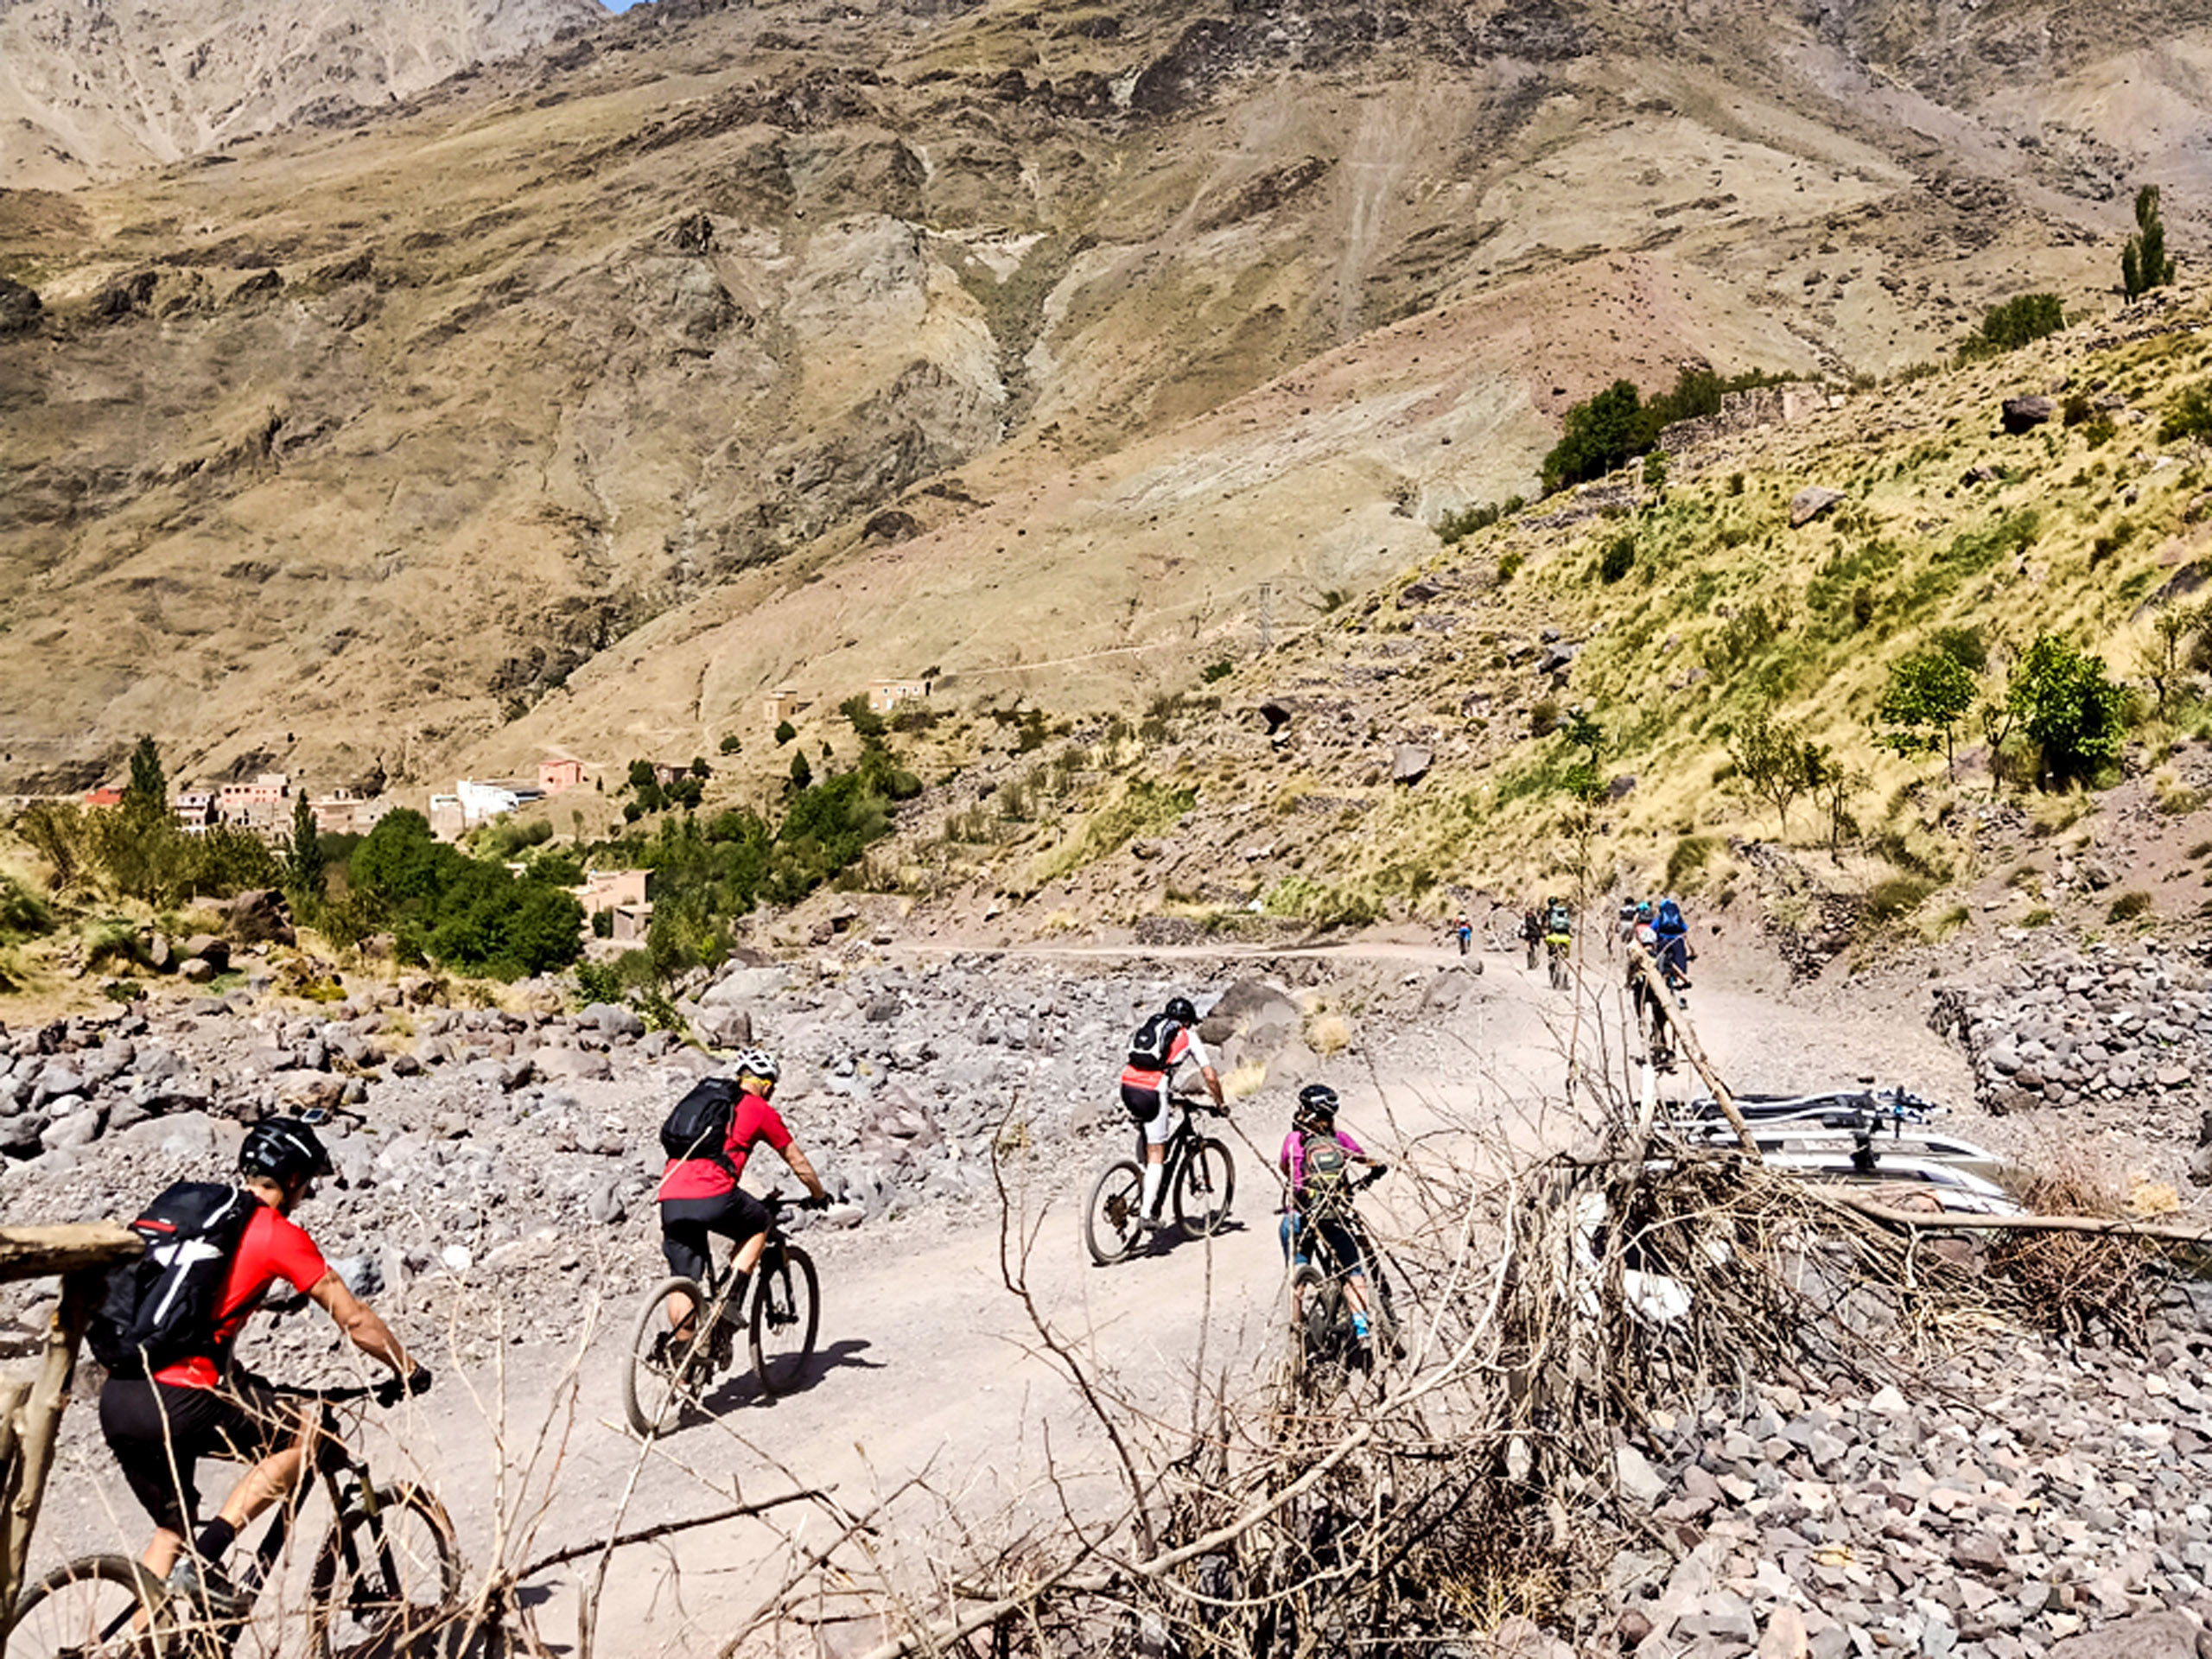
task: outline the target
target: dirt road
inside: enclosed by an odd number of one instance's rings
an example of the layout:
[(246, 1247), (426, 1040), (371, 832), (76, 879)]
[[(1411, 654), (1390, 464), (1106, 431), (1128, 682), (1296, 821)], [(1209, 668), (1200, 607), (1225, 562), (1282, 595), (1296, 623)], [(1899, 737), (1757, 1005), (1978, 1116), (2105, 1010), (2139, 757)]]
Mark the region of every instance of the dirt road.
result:
[[(643, 1450), (622, 1426), (619, 1377), (643, 1284), (601, 1281), (594, 1336), (580, 1353), (508, 1344), (504, 1365), (446, 1376), (429, 1399), (393, 1419), (412, 1461), (454, 1512), (474, 1584), (492, 1560), (524, 1560), (621, 1529), (642, 1529), (806, 1486), (830, 1499), (675, 1535), (615, 1554), (601, 1603), (599, 1652), (713, 1654), (801, 1554), (831, 1543), (844, 1516), (874, 1513), (874, 1535), (848, 1543), (841, 1560), (912, 1586), (951, 1564), (939, 1548), (968, 1528), (976, 1538), (1008, 1538), (1027, 1523), (1111, 1510), (1122, 1491), (1104, 1433), (1002, 1280), (997, 1213), (974, 1205), (805, 1235), (824, 1282), (820, 1365), (801, 1392), (766, 1404), (741, 1380), (716, 1396), (717, 1416)], [(1091, 1266), (1077, 1237), (1077, 1206), (1096, 1169), (1126, 1143), (1117, 1125), (1009, 1160), (1014, 1238), (1033, 1237), (1027, 1274), (1038, 1313), (1080, 1357), (1143, 1460), (1188, 1441), (1198, 1379), (1238, 1395), (1261, 1387), (1277, 1356), (1283, 1283), (1271, 1164), (1285, 1128), (1287, 1072), (1235, 1115), (1236, 1224), (1216, 1237), (1104, 1269)], [(1560, 1144), (1580, 1130), (1560, 1100), (1570, 1031), (1590, 1067), (1620, 1073), (1613, 963), (1596, 957), (1580, 1013), (1508, 957), (1490, 955), (1478, 995), (1417, 1029), (1368, 1039), (1318, 1068), (1345, 1096), (1348, 1128), (1386, 1159), (1465, 1166), (1489, 1154), (1488, 1134), (1526, 1149)], [(1926, 1033), (1890, 1016), (1840, 1023), (1744, 990), (1700, 989), (1695, 1014), (1713, 1058), (1741, 1088), (1791, 1088), (1878, 1072), (1942, 1094), (1958, 1064)], [(143, 1530), (80, 1410), (72, 1415), (73, 1482), (56, 1491), (40, 1559), (89, 1547), (136, 1546)], [(594, 1570), (588, 1560), (535, 1584), (548, 1633), (572, 1641), (575, 1575)], [(1355, 953), (1424, 969), (1457, 961), (1456, 950), (1390, 944)], [(1376, 1193), (1378, 1230), (1388, 1238), (1411, 1184), (1389, 1183)], [(531, 1447), (550, 1423), (555, 1443), (531, 1465)], [(862, 1630), (847, 1629), (831, 1646), (866, 1645)], [(574, 1361), (574, 1409), (563, 1380)]]

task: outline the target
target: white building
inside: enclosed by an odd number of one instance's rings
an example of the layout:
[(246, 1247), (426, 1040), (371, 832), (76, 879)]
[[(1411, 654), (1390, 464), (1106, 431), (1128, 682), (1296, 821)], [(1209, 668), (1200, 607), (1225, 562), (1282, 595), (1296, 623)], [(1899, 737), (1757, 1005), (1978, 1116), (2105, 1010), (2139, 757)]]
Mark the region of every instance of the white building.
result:
[(471, 826), (543, 798), (546, 791), (539, 785), (516, 780), (462, 780), (458, 783), (456, 794), (464, 826)]

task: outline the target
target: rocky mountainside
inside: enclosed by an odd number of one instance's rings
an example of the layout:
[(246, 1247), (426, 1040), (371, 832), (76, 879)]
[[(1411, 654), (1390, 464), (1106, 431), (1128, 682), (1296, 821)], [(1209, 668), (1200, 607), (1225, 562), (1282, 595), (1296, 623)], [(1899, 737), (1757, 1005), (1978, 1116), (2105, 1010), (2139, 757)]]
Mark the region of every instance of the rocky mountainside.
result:
[(397, 0), (365, 8), (285, 1), (250, 10), (182, 0), (130, 7), (60, 0), (13, 0), (0, 8), (0, 188), (59, 189), (216, 150), (227, 143), (292, 125), (350, 125), (454, 75), (542, 47), (562, 33), (593, 26), (607, 15), (594, 0)]
[(1072, 12), (999, 0), (974, 9), (645, 8), (540, 55), (486, 69), (345, 134), (300, 130), (73, 194), (0, 194), (0, 272), (29, 287), (0, 345), (0, 575), (14, 597), (0, 672), (0, 788), (69, 787), (105, 774), (143, 729), (188, 774), (281, 764), (315, 784), (384, 765), (417, 784), (567, 747), (603, 766), (652, 752), (684, 758), (760, 727), (760, 692), (790, 679), (827, 707), (875, 676), (945, 672), (1064, 708), (1127, 706), (1255, 634), (1262, 583), (1282, 627), (1424, 555), (1444, 509), (1525, 490), (1567, 404), (1624, 373), (1656, 386), (1687, 360), (1810, 373), (1878, 371), (1948, 348), (1992, 301), (2033, 286), (2100, 304), (2136, 180), (2161, 177), (2185, 257), (2205, 118), (2189, 90), (2212, 30), (2139, 8), (2015, 5), (2001, 16), (1713, 6), (1665, 21), (1597, 0), (1493, 8), (1103, 6)]

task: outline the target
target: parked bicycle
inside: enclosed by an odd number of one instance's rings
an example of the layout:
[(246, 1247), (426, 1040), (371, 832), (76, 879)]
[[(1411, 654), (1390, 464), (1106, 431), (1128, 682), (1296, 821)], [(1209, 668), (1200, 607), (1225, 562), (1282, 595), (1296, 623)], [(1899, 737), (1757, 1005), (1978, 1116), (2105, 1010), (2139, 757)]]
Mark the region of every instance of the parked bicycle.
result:
[[(401, 1396), (396, 1382), (369, 1389), (276, 1389), (280, 1394), (320, 1403), (313, 1466), (330, 1501), (334, 1520), (312, 1561), (307, 1602), (310, 1650), (324, 1659), (369, 1652), (398, 1655), (453, 1618), (461, 1596), (462, 1567), (453, 1525), (436, 1497), (411, 1482), (379, 1484), (340, 1436), (337, 1407), (372, 1398), (389, 1407)], [(4, 1659), (224, 1659), (232, 1651), (283, 1557), (297, 1504), (280, 1504), (251, 1560), (232, 1580), (248, 1610), (238, 1617), (214, 1620), (133, 1559), (112, 1554), (83, 1556), (51, 1571), (22, 1594), (5, 1637)]]
[[(1218, 1230), (1227, 1218), (1234, 1192), (1234, 1167), (1229, 1147), (1220, 1140), (1200, 1135), (1194, 1122), (1198, 1110), (1226, 1116), (1225, 1111), (1202, 1101), (1191, 1103), (1166, 1147), (1162, 1193), (1185, 1236), (1196, 1241)], [(1103, 1267), (1132, 1255), (1148, 1233), (1142, 1203), (1145, 1141), (1142, 1128), (1135, 1130), (1135, 1156), (1118, 1159), (1102, 1170), (1092, 1185), (1084, 1214), (1084, 1237), (1093, 1261)]]
[[(1355, 1372), (1372, 1373), (1377, 1357), (1399, 1351), (1393, 1291), (1380, 1253), (1357, 1209), (1346, 1205), (1340, 1214), (1341, 1225), (1357, 1245), (1365, 1282), (1369, 1336), (1357, 1335), (1346, 1282), (1352, 1263), (1339, 1260), (1325, 1228), (1308, 1228), (1300, 1236), (1300, 1250), (1307, 1259), (1295, 1268), (1292, 1280), (1294, 1305), (1299, 1309), (1294, 1334), (1300, 1385), (1310, 1394), (1325, 1398), (1342, 1390)], [(1379, 1167), (1351, 1183), (1354, 1196), (1374, 1184), (1387, 1171)]]
[[(791, 1203), (772, 1192), (763, 1199), (773, 1217), (760, 1255), (750, 1277), (748, 1306), (737, 1305), (741, 1286), (726, 1260), (706, 1287), (679, 1275), (663, 1281), (641, 1306), (624, 1376), (624, 1407), (631, 1427), (641, 1438), (674, 1430), (691, 1411), (704, 1412), (704, 1400), (734, 1363), (740, 1331), (747, 1333), (750, 1362), (763, 1395), (772, 1399), (797, 1387), (815, 1350), (819, 1322), (818, 1275), (809, 1254), (789, 1240), (781, 1222)], [(683, 1298), (694, 1313), (689, 1342), (676, 1340), (667, 1313), (672, 1298)]]

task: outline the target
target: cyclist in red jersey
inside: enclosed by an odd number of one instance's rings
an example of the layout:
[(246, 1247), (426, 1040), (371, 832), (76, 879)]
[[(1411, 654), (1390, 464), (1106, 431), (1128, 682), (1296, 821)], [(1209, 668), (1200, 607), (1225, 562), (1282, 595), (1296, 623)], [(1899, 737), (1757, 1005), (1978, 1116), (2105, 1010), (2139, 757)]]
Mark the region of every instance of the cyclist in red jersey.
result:
[[(741, 1091), (722, 1147), (708, 1155), (668, 1160), (658, 1192), (664, 1253), (672, 1273), (706, 1286), (711, 1277), (711, 1235), (718, 1234), (738, 1243), (732, 1265), (740, 1277), (739, 1297), (744, 1280), (759, 1260), (773, 1217), (766, 1205), (741, 1187), (740, 1179), (753, 1147), (764, 1142), (777, 1152), (806, 1188), (815, 1205), (827, 1205), (827, 1192), (813, 1166), (769, 1100), (777, 1085), (779, 1071), (772, 1056), (756, 1047), (739, 1055), (737, 1069)], [(671, 1296), (668, 1309), (673, 1344), (684, 1346), (692, 1340), (693, 1308), (688, 1299)]]
[(1166, 1001), (1160, 1018), (1173, 1025), (1173, 1033), (1164, 1046), (1160, 1067), (1141, 1065), (1133, 1056), (1119, 1079), (1124, 1107), (1143, 1128), (1147, 1146), (1141, 1203), (1146, 1226), (1157, 1228), (1166, 1147), (1181, 1117), (1171, 1097), (1171, 1081), (1179, 1066), (1187, 1062), (1195, 1065), (1216, 1108), (1225, 1109), (1225, 1098), (1220, 1078), (1196, 1032), (1199, 1018), (1191, 1000), (1179, 995)]
[[(387, 1365), (411, 1392), (428, 1388), (429, 1380), (379, 1316), (354, 1295), (289, 1214), (332, 1170), (326, 1150), (307, 1122), (273, 1118), (248, 1131), (238, 1159), (245, 1189), (260, 1205), (248, 1222), (230, 1263), (212, 1328), (196, 1351), (145, 1376), (110, 1376), (99, 1398), (101, 1429), (135, 1496), (156, 1525), (154, 1538), (141, 1558), (147, 1567), (213, 1618), (236, 1615), (243, 1605), (222, 1573), (221, 1560), (240, 1530), (272, 1503), (293, 1492), (302, 1476), (310, 1423), (296, 1402), (285, 1402), (264, 1380), (232, 1367), (232, 1351), (246, 1320), (280, 1278), (321, 1305), (357, 1349)], [(204, 1456), (221, 1456), (251, 1465), (212, 1519), (192, 1535), (199, 1503), (194, 1465)]]

